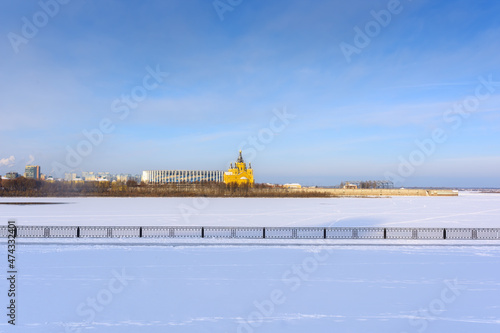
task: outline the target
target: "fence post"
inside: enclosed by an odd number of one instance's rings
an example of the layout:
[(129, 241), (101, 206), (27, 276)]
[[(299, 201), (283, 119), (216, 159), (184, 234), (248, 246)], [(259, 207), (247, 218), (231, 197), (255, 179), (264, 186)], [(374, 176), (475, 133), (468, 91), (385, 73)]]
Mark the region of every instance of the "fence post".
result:
[(418, 237), (418, 233), (417, 229), (412, 229), (412, 237), (413, 239), (417, 239)]
[(477, 239), (477, 229), (473, 229), (472, 232), (472, 239)]
[(267, 238), (266, 237), (266, 230), (264, 226), (263, 231), (263, 239)]
[(446, 232), (446, 228), (444, 228), (443, 231), (443, 239), (446, 239), (447, 237)]

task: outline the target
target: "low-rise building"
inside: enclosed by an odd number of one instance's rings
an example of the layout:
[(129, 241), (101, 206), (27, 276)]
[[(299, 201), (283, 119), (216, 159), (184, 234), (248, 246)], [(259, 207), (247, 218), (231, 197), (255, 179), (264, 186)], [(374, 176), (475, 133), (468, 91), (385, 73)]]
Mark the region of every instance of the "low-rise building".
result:
[(19, 177), (20, 176), (19, 173), (11, 171), (11, 172), (6, 173), (6, 174), (5, 178), (8, 179), (15, 179)]
[(223, 171), (216, 171), (194, 170), (148, 170), (143, 172), (142, 177), (142, 181), (149, 184), (181, 183), (204, 182), (223, 182)]

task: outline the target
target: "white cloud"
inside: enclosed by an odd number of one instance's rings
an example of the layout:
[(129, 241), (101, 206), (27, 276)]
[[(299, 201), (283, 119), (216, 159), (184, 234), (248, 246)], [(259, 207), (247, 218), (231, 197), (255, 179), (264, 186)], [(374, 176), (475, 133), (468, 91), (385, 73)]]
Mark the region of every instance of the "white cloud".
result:
[(7, 158), (4, 158), (0, 159), (0, 166), (13, 166), (15, 162), (15, 158), (13, 155)]

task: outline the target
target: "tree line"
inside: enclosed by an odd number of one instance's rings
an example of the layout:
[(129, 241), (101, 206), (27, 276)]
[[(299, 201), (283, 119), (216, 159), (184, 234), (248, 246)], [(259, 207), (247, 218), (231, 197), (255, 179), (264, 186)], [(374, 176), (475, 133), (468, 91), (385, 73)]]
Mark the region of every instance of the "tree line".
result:
[(328, 197), (332, 195), (325, 192), (311, 192), (295, 189), (288, 189), (261, 184), (256, 184), (252, 187), (245, 185), (239, 186), (216, 182), (180, 183), (170, 183), (159, 185), (151, 185), (130, 180), (123, 182), (96, 181), (91, 182), (51, 181), (37, 180), (20, 177), (15, 179), (6, 179), (0, 180), (0, 196), (5, 197), (120, 197), (195, 197), (199, 196), (212, 197)]

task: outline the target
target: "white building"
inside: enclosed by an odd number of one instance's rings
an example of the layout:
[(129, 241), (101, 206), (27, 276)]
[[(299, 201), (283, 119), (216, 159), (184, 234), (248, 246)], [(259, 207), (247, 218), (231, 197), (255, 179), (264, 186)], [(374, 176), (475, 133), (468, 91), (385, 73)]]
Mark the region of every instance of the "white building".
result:
[(82, 172), (82, 178), (86, 181), (110, 181), (113, 179), (112, 178), (109, 172), (100, 172), (94, 173), (96, 172)]
[(224, 180), (223, 171), (214, 171), (192, 170), (150, 170), (146, 171), (143, 171), (142, 177), (142, 181), (146, 183), (153, 184), (177, 183), (186, 182), (201, 182), (205, 181), (216, 182), (223, 182)]
[(124, 182), (124, 183), (128, 181), (128, 180), (133, 178), (132, 177), (130, 174), (117, 174), (116, 177), (116, 181), (120, 182)]
[(77, 174), (75, 173), (65, 173), (64, 176), (64, 180), (67, 181), (75, 181), (77, 177)]

